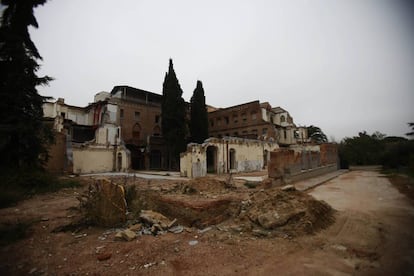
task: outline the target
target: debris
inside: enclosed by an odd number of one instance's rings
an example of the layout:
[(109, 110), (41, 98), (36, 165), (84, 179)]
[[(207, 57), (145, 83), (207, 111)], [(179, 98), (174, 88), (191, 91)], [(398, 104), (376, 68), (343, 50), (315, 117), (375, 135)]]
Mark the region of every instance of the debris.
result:
[(281, 188), (282, 191), (296, 191), (296, 190), (295, 186), (290, 184), (291, 185), (286, 185)]
[(104, 261), (110, 259), (112, 257), (112, 253), (102, 253), (97, 256), (98, 261)]
[(177, 234), (182, 233), (184, 231), (184, 227), (180, 225), (176, 226), (175, 226), (168, 229), (169, 232)]
[(154, 265), (156, 265), (156, 262), (150, 262), (152, 263), (148, 263), (142, 266), (145, 268), (146, 269)]
[(29, 272), (29, 274), (32, 274), (36, 272), (37, 270), (36, 266), (35, 268), (32, 268)]
[(270, 235), (270, 233), (266, 231), (259, 229), (254, 229), (253, 231), (252, 229), (252, 234), (259, 237), (266, 237)]
[(117, 240), (123, 240), (130, 241), (136, 238), (137, 234), (133, 231), (129, 230), (131, 229), (125, 229), (127, 230), (123, 230), (116, 233), (115, 238)]
[(140, 219), (146, 223), (147, 223), (150, 225), (158, 224), (162, 229), (167, 229), (171, 222), (168, 218), (161, 214), (157, 212), (150, 210), (142, 210), (140, 214)]
[(142, 228), (142, 224), (138, 223), (139, 224), (135, 224), (130, 226), (129, 227), (128, 229), (135, 232), (140, 231)]
[(198, 241), (196, 240), (192, 240), (187, 243), (191, 246), (193, 246), (198, 244)]
[(212, 230), (212, 227), (207, 227), (201, 230), (198, 230), (198, 233), (202, 234), (211, 230)]
[(177, 221), (176, 217), (174, 220), (169, 223), (167, 227), (169, 228), (173, 227), (176, 223)]

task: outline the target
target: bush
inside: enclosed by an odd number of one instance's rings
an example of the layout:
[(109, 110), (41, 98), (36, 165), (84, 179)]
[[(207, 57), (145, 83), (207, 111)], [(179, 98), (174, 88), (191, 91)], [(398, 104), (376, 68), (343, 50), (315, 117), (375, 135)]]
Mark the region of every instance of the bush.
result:
[(0, 172), (0, 178), (2, 181), (0, 184), (0, 208), (3, 208), (12, 205), (21, 200), (31, 195), (39, 193), (55, 192), (62, 188), (77, 187), (81, 185), (78, 181), (71, 179), (61, 179), (55, 175), (49, 173), (43, 170), (25, 169), (27, 170), (4, 171)]

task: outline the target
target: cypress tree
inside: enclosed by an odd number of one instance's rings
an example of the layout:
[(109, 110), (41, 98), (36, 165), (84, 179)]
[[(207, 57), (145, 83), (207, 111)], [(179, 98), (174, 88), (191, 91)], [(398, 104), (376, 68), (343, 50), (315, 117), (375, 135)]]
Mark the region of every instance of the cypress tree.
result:
[(37, 61), (42, 59), (36, 47), (32, 41), (28, 30), (28, 26), (39, 27), (32, 10), (37, 6), (45, 4), (46, 0), (2, 0), (2, 5), (6, 6), (1, 19), (0, 34), (0, 69), (2, 73), (0, 79), (0, 166), (5, 172), (9, 169), (40, 168), (41, 162), (40, 155), (47, 156), (47, 144), (54, 139), (51, 130), (42, 123), (43, 117), (43, 105), (45, 98), (38, 94), (36, 86), (46, 84), (52, 79), (48, 77), (38, 77), (36, 73), (40, 67)]
[(197, 84), (192, 96), (191, 101), (191, 111), (190, 130), (192, 142), (201, 143), (205, 142), (203, 141), (208, 138), (208, 115), (205, 102), (205, 95), (203, 87), (201, 81), (197, 81)]
[(178, 168), (179, 154), (186, 150), (186, 143), (185, 139), (187, 131), (186, 112), (185, 100), (182, 97), (183, 92), (174, 71), (172, 59), (170, 59), (168, 72), (166, 73), (163, 85), (163, 93), (161, 117), (162, 117), (162, 132), (168, 151), (168, 156), (169, 168)]

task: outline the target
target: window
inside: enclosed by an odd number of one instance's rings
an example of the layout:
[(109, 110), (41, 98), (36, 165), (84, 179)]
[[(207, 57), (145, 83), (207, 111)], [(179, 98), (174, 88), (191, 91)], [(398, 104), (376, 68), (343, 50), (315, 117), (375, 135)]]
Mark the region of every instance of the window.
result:
[(233, 121), (234, 123), (238, 123), (238, 116), (237, 115), (233, 115)]
[(262, 134), (265, 135), (267, 135), (267, 128), (263, 128), (262, 130)]
[(217, 120), (217, 126), (220, 126), (221, 124), (221, 119), (219, 117)]
[(155, 123), (159, 123), (160, 121), (160, 115), (156, 115), (155, 118)]
[(284, 115), (283, 114), (280, 118), (281, 123), (282, 122), (285, 122), (286, 120)]
[(238, 136), (238, 132), (234, 132), (234, 136), (238, 137), (236, 136)]
[(139, 120), (140, 118), (140, 112), (136, 111), (135, 110), (134, 116), (135, 120)]
[(247, 118), (246, 113), (243, 113), (242, 115), (241, 113), (242, 121), (245, 122), (247, 121)]
[(284, 130), (284, 139), (287, 139), (287, 132), (288, 131)]
[(225, 116), (227, 117), (224, 117), (224, 119), (227, 125), (229, 124), (229, 117)]
[(258, 113), (255, 112), (251, 113), (252, 119), (252, 120), (256, 120), (257, 118), (257, 114)]
[(64, 118), (65, 118), (65, 112), (61, 112), (61, 117)]
[(213, 127), (214, 125), (214, 121), (212, 120), (210, 120), (210, 126)]

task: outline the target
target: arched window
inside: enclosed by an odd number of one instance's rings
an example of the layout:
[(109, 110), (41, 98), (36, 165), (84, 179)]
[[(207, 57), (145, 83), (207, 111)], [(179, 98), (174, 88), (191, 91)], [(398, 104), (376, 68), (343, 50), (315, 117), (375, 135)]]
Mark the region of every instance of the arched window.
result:
[(281, 123), (282, 122), (285, 122), (286, 120), (285, 116), (283, 114), (280, 118)]

